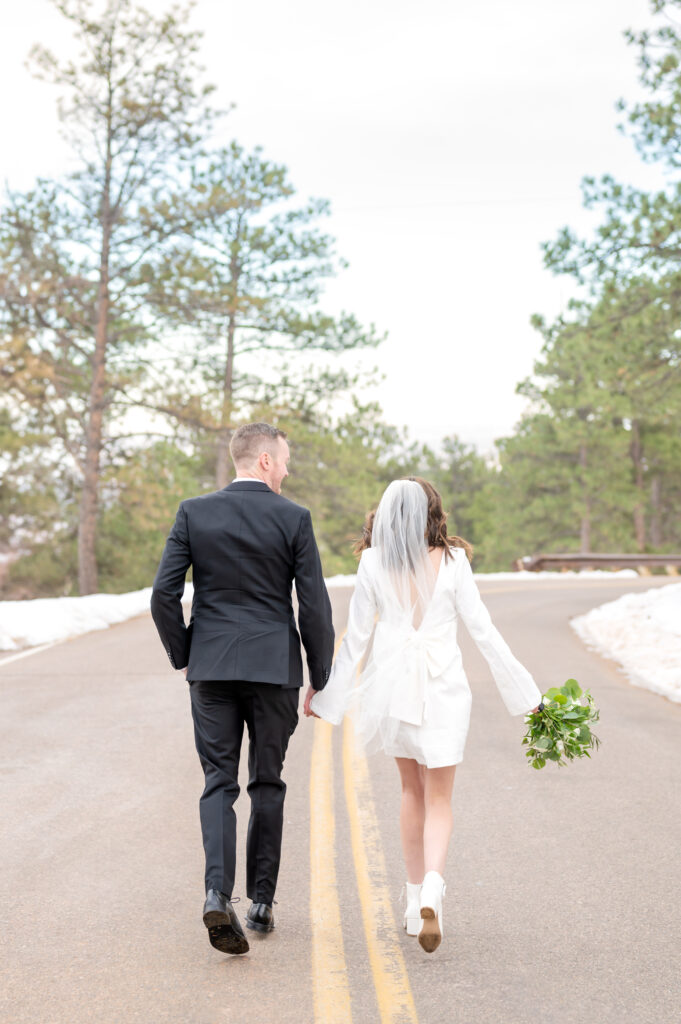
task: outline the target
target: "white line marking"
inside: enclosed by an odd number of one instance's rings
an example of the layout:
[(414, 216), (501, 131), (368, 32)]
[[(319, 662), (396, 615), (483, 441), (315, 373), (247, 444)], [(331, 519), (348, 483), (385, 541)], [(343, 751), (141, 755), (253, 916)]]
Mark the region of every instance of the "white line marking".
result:
[(17, 653), (1, 660), (0, 661), (0, 668), (5, 665), (41, 652), (64, 642), (63, 640), (59, 640), (47, 643), (46, 643), (37, 647), (28, 649)]

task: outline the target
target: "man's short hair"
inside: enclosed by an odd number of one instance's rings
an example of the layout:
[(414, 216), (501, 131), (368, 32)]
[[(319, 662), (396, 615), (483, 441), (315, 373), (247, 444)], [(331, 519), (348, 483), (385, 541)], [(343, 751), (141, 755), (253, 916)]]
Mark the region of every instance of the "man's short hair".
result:
[(283, 430), (263, 422), (246, 424), (238, 428), (233, 434), (230, 444), (230, 453), (235, 466), (254, 463), (262, 452), (267, 452), (272, 456), (274, 456), (278, 439), (286, 439), (287, 435)]

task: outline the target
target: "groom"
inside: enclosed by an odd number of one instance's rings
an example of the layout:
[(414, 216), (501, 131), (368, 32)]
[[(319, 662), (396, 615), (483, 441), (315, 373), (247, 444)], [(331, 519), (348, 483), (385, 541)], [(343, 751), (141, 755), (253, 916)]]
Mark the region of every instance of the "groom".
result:
[[(230, 448), (237, 478), (225, 489), (181, 502), (153, 586), (151, 612), (173, 668), (184, 669), (189, 683), (196, 745), (205, 777), (205, 788), (199, 803), (206, 864), (204, 919), (212, 946), (225, 953), (245, 953), (249, 946), (231, 902), (235, 871), (236, 821), (233, 805), (239, 794), (238, 771), (244, 724), (249, 732), (248, 789), (251, 805), (246, 854), (246, 890), (252, 902), (246, 917), (248, 927), (268, 933), (274, 926), (272, 907), (279, 868), (286, 784), (280, 779), (288, 743), (298, 721), (297, 708), (303, 670), (291, 594), (295, 579), (300, 633), (307, 657), (310, 682), (316, 691), (325, 687), (332, 662), (334, 639), (330, 607), (309, 511), (281, 496), (281, 483), (288, 474), (289, 451), (285, 432), (263, 422), (241, 426), (232, 437)], [(193, 568), (194, 595), (189, 626), (185, 626), (181, 603), (187, 569)]]

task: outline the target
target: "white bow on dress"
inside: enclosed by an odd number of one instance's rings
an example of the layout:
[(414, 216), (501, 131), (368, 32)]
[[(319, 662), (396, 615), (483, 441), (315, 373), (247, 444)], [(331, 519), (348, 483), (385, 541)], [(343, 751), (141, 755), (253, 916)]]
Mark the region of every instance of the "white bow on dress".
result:
[(387, 700), (385, 710), (390, 717), (414, 725), (421, 725), (423, 721), (427, 690), (428, 678), (442, 675), (457, 652), (455, 630), (451, 622), (445, 622), (429, 627), (427, 617), (418, 629), (387, 621), (379, 621), (375, 628), (373, 659), (374, 671), (369, 673), (365, 683), (369, 699), (369, 688), (373, 689), (376, 698)]

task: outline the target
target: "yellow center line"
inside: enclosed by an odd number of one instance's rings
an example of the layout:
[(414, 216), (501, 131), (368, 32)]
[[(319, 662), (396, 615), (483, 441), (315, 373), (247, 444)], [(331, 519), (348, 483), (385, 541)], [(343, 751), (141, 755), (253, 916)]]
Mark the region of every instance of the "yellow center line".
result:
[[(312, 929), (312, 970), (315, 1023), (320, 1024), (352, 1024), (351, 1002), (344, 951), (335, 865), (335, 822), (334, 809), (332, 724), (320, 719), (315, 719), (310, 774), (310, 903)], [(336, 646), (336, 654), (342, 637)]]
[(350, 996), (342, 935), (341, 916), (335, 870), (335, 822), (333, 800), (332, 725), (322, 720), (315, 720), (310, 783), (310, 856), (311, 878), (310, 890), (312, 929), (312, 968), (315, 1020), (321, 1024), (351, 1024), (352, 1018)]
[(354, 734), (350, 719), (345, 717), (343, 738), (343, 754), (345, 793), (350, 825), (351, 841), (366, 940), (380, 1016), (381, 1024), (419, 1024), (406, 967), (398, 939), (387, 880), (387, 874), (380, 833), (377, 821), (366, 758), (355, 749)]

